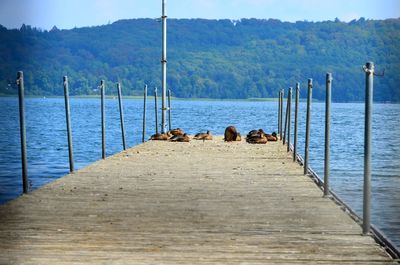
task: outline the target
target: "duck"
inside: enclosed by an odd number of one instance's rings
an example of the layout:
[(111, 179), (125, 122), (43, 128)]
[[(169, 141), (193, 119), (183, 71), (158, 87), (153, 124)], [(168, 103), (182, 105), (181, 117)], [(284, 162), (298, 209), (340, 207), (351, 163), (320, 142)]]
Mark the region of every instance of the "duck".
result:
[(182, 135), (177, 135), (170, 138), (170, 141), (175, 142), (189, 142), (190, 140), (189, 136), (185, 133)]
[(253, 144), (266, 144), (268, 141), (269, 140), (265, 137), (251, 137), (253, 138), (248, 138), (246, 139), (248, 143)]
[(241, 135), (238, 131), (235, 141), (241, 141)]
[(225, 130), (224, 137), (224, 141), (230, 142), (232, 141), (236, 141), (238, 132), (237, 131), (235, 127), (233, 126), (228, 126)]
[(184, 131), (180, 128), (175, 128), (177, 129), (173, 129), (169, 131), (170, 134), (174, 136), (183, 135), (184, 133)]
[(265, 133), (262, 129), (258, 129), (260, 130), (253, 130), (248, 133), (246, 137), (246, 142), (253, 144), (266, 144), (268, 141), (268, 139)]
[(169, 139), (169, 141), (174, 141), (179, 137), (182, 135), (172, 135)]
[(276, 132), (274, 132), (270, 135), (271, 134), (266, 134), (266, 136), (269, 142), (270, 141), (277, 141), (278, 139)]
[(248, 138), (251, 137), (257, 136), (266, 135), (264, 131), (262, 130), (264, 129), (259, 129), (257, 130), (252, 130), (248, 133), (246, 137)]
[(163, 141), (170, 139), (170, 136), (172, 136), (168, 133), (160, 134), (162, 133), (155, 133), (157, 134), (153, 134), (150, 138), (150, 140), (165, 140)]
[(205, 133), (197, 133), (193, 138), (193, 139), (200, 140), (212, 140), (213, 138), (209, 130)]
[(259, 130), (252, 130), (246, 135), (249, 136), (254, 135), (259, 133)]

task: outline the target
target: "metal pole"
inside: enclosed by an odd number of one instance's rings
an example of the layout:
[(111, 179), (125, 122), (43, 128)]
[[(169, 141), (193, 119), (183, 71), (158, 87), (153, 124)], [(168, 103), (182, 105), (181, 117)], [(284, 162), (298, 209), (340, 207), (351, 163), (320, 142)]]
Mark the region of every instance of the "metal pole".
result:
[(311, 108), (312, 100), (312, 79), (308, 79), (308, 92), (307, 107), (306, 126), (305, 148), (304, 170), (304, 174), (305, 176), (308, 172), (309, 154), (310, 129), (311, 123), (311, 112), (312, 106)]
[(278, 129), (278, 134), (280, 134), (280, 114), (281, 110), (280, 106), (281, 106), (280, 102), (281, 98), (281, 91), (279, 91), (278, 94), (278, 108), (277, 119), (278, 127), (277, 131)]
[(70, 112), (69, 95), (69, 88), (68, 77), (64, 76), (63, 80), (64, 88), (65, 105), (66, 117), (67, 131), (68, 143), (69, 157), (69, 161), (70, 173), (74, 172), (74, 168), (73, 149), (72, 135), (71, 128)]
[(169, 131), (172, 130), (171, 114), (171, 90), (168, 90), (168, 115), (169, 127)]
[(291, 151), (290, 150), (290, 145), (291, 127), (291, 110), (292, 92), (292, 87), (289, 88), (288, 99), (288, 125), (287, 142), (287, 152)]
[(167, 61), (167, 26), (166, 5), (166, 0), (162, 0), (162, 58), (161, 62), (162, 66), (162, 126), (161, 131), (162, 133), (166, 133), (166, 92), (167, 88), (166, 87)]
[(126, 150), (126, 143), (125, 134), (124, 119), (123, 108), (122, 101), (121, 84), (119, 83), (117, 83), (118, 98), (119, 102), (120, 117), (121, 125), (122, 140), (123, 146), (123, 150)]
[(330, 120), (331, 98), (331, 92), (332, 78), (332, 74), (327, 72), (326, 77), (326, 88), (325, 121), (325, 146), (324, 167), (324, 197), (330, 196), (329, 195), (329, 187), (330, 165)]
[(155, 125), (156, 135), (158, 132), (158, 114), (157, 99), (157, 89), (156, 87), (154, 91), (155, 107)]
[(300, 87), (300, 83), (296, 83), (296, 87), (295, 102), (295, 111), (294, 136), (294, 144), (293, 157), (293, 161), (296, 162), (297, 160), (297, 154), (298, 136), (298, 115), (299, 103)]
[(24, 92), (24, 82), (23, 73), (24, 72), (20, 71), (17, 74), (17, 80), (19, 100), (19, 107), (20, 129), (21, 151), (22, 171), (22, 175), (23, 193), (28, 193), (29, 191), (28, 170), (27, 169), (27, 153), (26, 138), (25, 115)]
[(374, 64), (373, 62), (367, 62), (365, 67), (366, 77), (365, 115), (365, 128), (364, 157), (364, 175), (363, 204), (363, 234), (365, 235), (370, 232), (370, 217), (371, 201), (370, 203), (371, 195), (371, 154), (372, 147), (371, 143), (372, 133), (372, 123), (373, 101), (373, 86)]
[[(285, 145), (286, 141), (287, 126), (288, 114), (289, 104), (289, 100), (287, 100), (286, 109), (285, 122), (284, 126), (283, 141), (283, 145)], [(288, 98), (289, 96), (289, 91), (288, 93)]]
[(145, 85), (144, 88), (144, 96), (143, 113), (143, 127), (142, 136), (142, 140), (143, 144), (145, 142), (146, 126), (146, 110), (147, 94), (147, 85)]
[(282, 140), (282, 135), (283, 131), (282, 129), (283, 123), (282, 125), (283, 117), (283, 100), (284, 90), (282, 89), (280, 93), (280, 110), (281, 108), (280, 117), (280, 130), (279, 134), (280, 136), (280, 140)]
[(102, 132), (102, 159), (105, 159), (106, 157), (106, 141), (105, 136), (106, 138), (105, 129), (106, 131), (105, 124), (105, 81), (103, 80), (101, 80), (100, 89), (101, 87), (101, 114)]

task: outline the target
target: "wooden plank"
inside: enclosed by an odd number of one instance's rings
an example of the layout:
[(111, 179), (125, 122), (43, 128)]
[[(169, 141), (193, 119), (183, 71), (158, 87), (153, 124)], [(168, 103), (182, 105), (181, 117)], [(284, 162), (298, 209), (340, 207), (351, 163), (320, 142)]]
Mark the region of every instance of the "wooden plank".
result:
[(213, 141), (193, 141), (189, 143), (149, 142), (93, 164), (73, 174), (68, 175), (28, 195), (23, 196), (0, 207), (0, 264), (330, 264), (397, 264), (368, 236), (362, 236), (360, 227), (330, 199), (326, 199), (310, 178), (302, 175), (302, 167), (291, 161), (292, 157), (281, 143), (269, 143), (265, 145), (249, 145), (244, 142), (226, 143), (220, 137)]

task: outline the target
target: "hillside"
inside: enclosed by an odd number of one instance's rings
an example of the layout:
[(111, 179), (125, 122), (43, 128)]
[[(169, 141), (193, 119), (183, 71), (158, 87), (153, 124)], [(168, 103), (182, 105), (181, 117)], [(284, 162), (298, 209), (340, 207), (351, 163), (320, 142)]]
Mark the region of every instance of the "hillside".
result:
[[(306, 87), (307, 78), (314, 78), (314, 98), (324, 99), (325, 73), (330, 70), (333, 74), (333, 100), (342, 102), (351, 101), (360, 101), (364, 99), (364, 74), (361, 67), (367, 61), (374, 61), (378, 71), (385, 69), (385, 76), (376, 78), (374, 94), (377, 101), (387, 101), (400, 102), (400, 19), (378, 20), (355, 20), (349, 23), (337, 21), (288, 23), (275, 20), (243, 19), (239, 21), (191, 19), (168, 19), (168, 86), (176, 97), (239, 98), (276, 97), (278, 89), (294, 86), (296, 81), (301, 81), (302, 88)], [(160, 86), (161, 68), (161, 24), (155, 19), (134, 19), (118, 21), (109, 25), (61, 30), (43, 31), (23, 25), (20, 30), (8, 30), (0, 25), (0, 94), (16, 94), (15, 90), (8, 86), (8, 80), (14, 80), (16, 71), (24, 70), (27, 93), (33, 95), (62, 95), (62, 76), (68, 75), (71, 82), (71, 95), (97, 94), (96, 89), (101, 79), (107, 80), (109, 94), (115, 94), (115, 82), (121, 81), (126, 95), (141, 94), (145, 82), (151, 87)]]

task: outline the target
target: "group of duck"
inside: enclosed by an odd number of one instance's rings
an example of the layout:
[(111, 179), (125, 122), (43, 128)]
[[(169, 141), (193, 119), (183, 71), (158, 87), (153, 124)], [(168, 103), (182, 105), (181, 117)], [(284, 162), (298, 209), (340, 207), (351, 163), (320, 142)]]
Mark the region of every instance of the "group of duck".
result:
[[(278, 139), (276, 132), (271, 133), (273, 134), (268, 134), (263, 131), (263, 129), (258, 129), (260, 130), (252, 130), (247, 134), (246, 138), (246, 142), (252, 144), (265, 144), (269, 141), (277, 141)], [(225, 129), (224, 140), (229, 142), (234, 141), (241, 141), (241, 136), (234, 126), (230, 126)]]
[[(159, 140), (175, 142), (189, 142), (190, 140), (190, 136), (185, 133), (183, 129), (179, 128), (178, 128), (170, 130), (166, 133), (157, 133), (151, 136), (150, 140)], [(199, 133), (194, 136), (193, 139), (198, 140), (204, 140), (202, 141), (208, 140), (212, 140), (213, 138), (209, 130), (205, 133)]]
[[(189, 142), (190, 138), (188, 134), (184, 132), (181, 128), (177, 128), (171, 130), (166, 133), (157, 133), (151, 136), (150, 140), (158, 140), (176, 142)], [(277, 135), (274, 131), (272, 134), (268, 134), (263, 131), (263, 128), (258, 130), (252, 130), (247, 134), (246, 138), (246, 142), (252, 144), (265, 144), (269, 141), (277, 141), (278, 139)], [(228, 126), (225, 130), (224, 137), (224, 141), (228, 142), (237, 141), (241, 141), (242, 139), (241, 135), (234, 126)], [(212, 140), (213, 137), (209, 130), (205, 133), (198, 133), (192, 138), (195, 140)]]
[(263, 131), (263, 129), (258, 129), (260, 130), (253, 130), (248, 133), (246, 137), (246, 142), (253, 144), (265, 144), (269, 141), (277, 141), (278, 139), (276, 132), (271, 133), (273, 134), (268, 134)]

